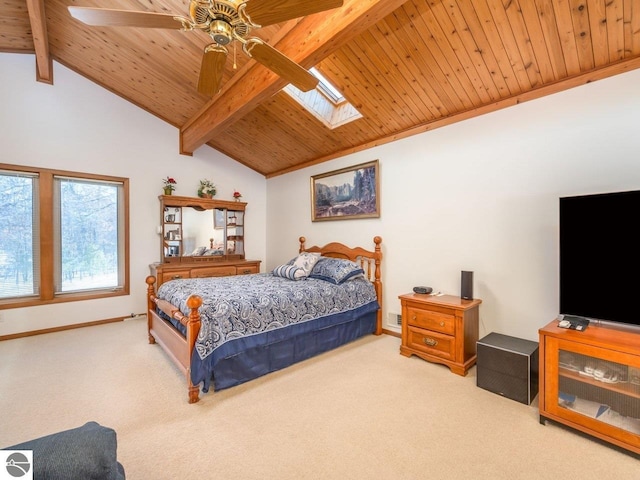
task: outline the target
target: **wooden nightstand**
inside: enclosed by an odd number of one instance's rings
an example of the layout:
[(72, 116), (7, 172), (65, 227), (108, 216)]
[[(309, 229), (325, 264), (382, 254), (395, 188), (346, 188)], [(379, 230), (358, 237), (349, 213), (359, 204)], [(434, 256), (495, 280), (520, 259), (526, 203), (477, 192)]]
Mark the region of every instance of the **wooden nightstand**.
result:
[(398, 296), (402, 306), (402, 343), (400, 349), (401, 354), (407, 356), (416, 355), (426, 360), (448, 366), (453, 373), (464, 376), (467, 372), (476, 362), (476, 345), (479, 334), (479, 311), (480, 299), (464, 300), (457, 296), (445, 295), (439, 296), (411, 293)]

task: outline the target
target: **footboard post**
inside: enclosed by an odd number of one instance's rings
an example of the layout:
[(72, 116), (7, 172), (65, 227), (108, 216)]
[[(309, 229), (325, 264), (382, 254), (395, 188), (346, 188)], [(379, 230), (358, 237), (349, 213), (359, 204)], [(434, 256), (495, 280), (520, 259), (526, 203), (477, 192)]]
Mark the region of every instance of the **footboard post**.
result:
[(382, 256), (381, 247), (382, 238), (379, 236), (375, 236), (373, 240), (375, 244), (375, 254), (376, 252), (375, 261), (374, 284), (380, 308), (377, 313), (377, 320), (375, 334), (380, 336), (382, 333), (383, 299), (381, 276), (380, 268)]
[(191, 361), (201, 324), (199, 309), (203, 302), (201, 297), (195, 295), (191, 295), (186, 302), (190, 310), (189, 317), (186, 325), (187, 329), (187, 341), (189, 356), (189, 367), (186, 372), (188, 387), (189, 403), (196, 403), (199, 399), (199, 385), (193, 385), (191, 378)]
[(155, 344), (155, 338), (150, 334), (151, 328), (151, 323), (152, 319), (150, 311), (155, 310), (155, 305), (153, 301), (152, 302), (152, 297), (155, 296), (155, 290), (154, 285), (156, 281), (155, 276), (146, 276), (147, 290), (147, 320), (148, 336), (148, 340), (149, 344)]

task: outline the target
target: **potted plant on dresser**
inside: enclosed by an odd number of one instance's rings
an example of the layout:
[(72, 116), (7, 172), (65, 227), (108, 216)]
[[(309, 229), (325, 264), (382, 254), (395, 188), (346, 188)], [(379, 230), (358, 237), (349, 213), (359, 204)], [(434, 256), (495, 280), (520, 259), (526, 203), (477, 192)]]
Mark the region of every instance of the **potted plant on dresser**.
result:
[(202, 198), (213, 198), (217, 191), (215, 184), (211, 181), (207, 179), (203, 179), (205, 180), (200, 180), (200, 183), (198, 191), (198, 196)]

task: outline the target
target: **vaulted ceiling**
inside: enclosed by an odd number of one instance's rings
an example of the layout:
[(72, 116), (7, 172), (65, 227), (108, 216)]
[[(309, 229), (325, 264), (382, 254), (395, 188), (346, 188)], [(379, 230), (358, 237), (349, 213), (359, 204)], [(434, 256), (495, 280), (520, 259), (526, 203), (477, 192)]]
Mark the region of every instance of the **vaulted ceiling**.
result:
[(305, 68), (316, 67), (363, 117), (331, 128), (282, 89), (287, 82), (239, 51), (226, 62), (221, 92), (211, 98), (198, 93), (197, 86), (203, 48), (212, 41), (204, 32), (128, 27), (90, 27), (69, 16), (68, 5), (144, 11), (188, 16), (189, 0), (0, 0), (0, 51), (35, 55), (34, 81), (55, 83), (54, 60), (180, 129), (180, 140), (175, 149), (187, 155), (199, 148), (213, 148), (268, 177), (278, 175), (348, 154), (640, 67), (640, 0), (344, 0), (343, 7), (251, 31)]

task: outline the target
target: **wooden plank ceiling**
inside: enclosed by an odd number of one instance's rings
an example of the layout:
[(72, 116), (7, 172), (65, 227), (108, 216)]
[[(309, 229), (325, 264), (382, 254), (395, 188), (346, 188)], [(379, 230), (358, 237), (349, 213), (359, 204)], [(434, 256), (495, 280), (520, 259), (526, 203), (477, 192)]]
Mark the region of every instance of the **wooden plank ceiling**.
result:
[(188, 15), (189, 0), (113, 0), (107, 3), (96, 0), (0, 0), (0, 52), (32, 54), (37, 59), (34, 80), (55, 83), (52, 59), (180, 129), (180, 144), (175, 148), (186, 155), (207, 144), (267, 177), (274, 176), (350, 153), (640, 67), (640, 0), (345, 0), (342, 8), (251, 31), (308, 69), (314, 66), (342, 92), (363, 117), (332, 129), (283, 91), (285, 81), (233, 48), (225, 68), (222, 91), (211, 99), (196, 92), (203, 47), (212, 42), (205, 33), (128, 27), (89, 27), (70, 17), (67, 5), (88, 6)]

